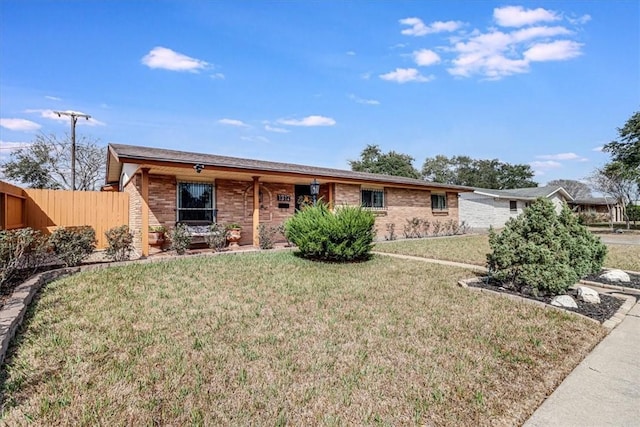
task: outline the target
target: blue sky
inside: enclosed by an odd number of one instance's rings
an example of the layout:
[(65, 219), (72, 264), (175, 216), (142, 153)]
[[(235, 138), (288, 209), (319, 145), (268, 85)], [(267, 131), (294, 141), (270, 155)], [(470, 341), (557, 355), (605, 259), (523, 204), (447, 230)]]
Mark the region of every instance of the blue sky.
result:
[(0, 154), (4, 159), (12, 148), (31, 141), (38, 132), (64, 134), (69, 128), (68, 118), (57, 119), (52, 110), (77, 111), (92, 115), (90, 122), (79, 121), (78, 133), (99, 139), (101, 144), (112, 142), (348, 169), (348, 159), (356, 159), (367, 144), (377, 144), (385, 151), (393, 150), (412, 155), (418, 169), (427, 157), (460, 155), (531, 164), (541, 185), (554, 178), (583, 179), (609, 158), (596, 149), (617, 136), (616, 130), (640, 107), (640, 2), (634, 1), (529, 2), (449, 1), (58, 1), (3, 0), (0, 4)]

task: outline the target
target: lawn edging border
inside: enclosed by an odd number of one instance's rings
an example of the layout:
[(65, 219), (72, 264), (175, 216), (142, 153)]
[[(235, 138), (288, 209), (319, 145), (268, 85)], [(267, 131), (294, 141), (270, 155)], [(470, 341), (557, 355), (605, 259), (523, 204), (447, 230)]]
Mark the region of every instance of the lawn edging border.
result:
[(265, 251), (258, 249), (250, 249), (250, 250), (201, 253), (182, 255), (172, 255), (155, 258), (151, 257), (125, 261), (88, 264), (72, 267), (66, 267), (47, 271), (36, 274), (17, 286), (0, 310), (0, 367), (2, 366), (11, 341), (23, 321), (29, 306), (35, 296), (43, 286), (57, 279), (83, 272), (136, 264), (155, 263), (172, 261), (178, 259), (186, 259), (194, 257), (200, 257), (247, 254)]
[[(602, 323), (597, 320), (581, 314), (545, 303), (541, 301), (532, 300), (521, 296), (499, 292), (493, 290), (480, 287), (468, 286), (472, 283), (482, 283), (481, 278), (472, 278), (457, 281), (459, 286), (474, 292), (488, 293), (494, 295), (498, 295), (502, 297), (547, 309), (559, 311), (573, 315), (590, 321), (605, 328), (608, 333), (623, 321), (627, 314), (636, 303), (636, 298), (629, 295), (616, 294), (611, 296), (626, 300), (624, 302), (613, 316)], [(596, 283), (589, 283), (593, 285)]]

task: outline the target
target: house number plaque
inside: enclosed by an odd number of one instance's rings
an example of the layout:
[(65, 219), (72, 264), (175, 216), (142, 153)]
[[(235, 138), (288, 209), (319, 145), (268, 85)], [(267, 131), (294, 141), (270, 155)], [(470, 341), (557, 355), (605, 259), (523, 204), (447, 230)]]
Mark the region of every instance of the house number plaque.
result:
[(290, 202), (291, 200), (291, 196), (287, 194), (277, 194), (277, 201), (280, 202)]

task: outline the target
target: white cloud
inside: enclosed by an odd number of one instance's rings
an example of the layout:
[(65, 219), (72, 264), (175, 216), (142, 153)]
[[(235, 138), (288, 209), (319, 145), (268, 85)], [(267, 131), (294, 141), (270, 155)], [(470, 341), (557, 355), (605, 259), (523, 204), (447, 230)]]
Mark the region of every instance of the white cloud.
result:
[(265, 128), (266, 131), (277, 133), (289, 133), (290, 131), (290, 130), (283, 128), (275, 127), (271, 126), (268, 124), (266, 124), (264, 128)]
[(586, 14), (577, 18), (573, 17), (566, 17), (567, 21), (574, 25), (581, 25), (585, 24), (590, 21), (592, 19), (590, 15)]
[(533, 168), (538, 169), (553, 169), (562, 167), (562, 163), (552, 160), (547, 160), (545, 161), (534, 161), (529, 163)]
[(567, 60), (581, 55), (582, 54), (581, 50), (582, 44), (569, 40), (557, 40), (549, 43), (539, 43), (534, 45), (526, 51), (524, 53), (524, 57), (529, 61), (535, 61), (539, 62), (544, 61), (552, 61)]
[(332, 126), (336, 124), (336, 122), (333, 118), (317, 115), (313, 115), (300, 119), (280, 119), (276, 122), (283, 125), (294, 126), (312, 127), (319, 126)]
[(223, 80), (225, 79), (225, 75), (222, 73), (213, 73), (215, 74), (211, 74), (210, 77), (215, 80)]
[(263, 136), (242, 136), (240, 139), (244, 141), (251, 142), (267, 143), (271, 141), (267, 138)]
[(219, 120), (218, 121), (219, 124), (227, 125), (237, 127), (250, 127), (249, 125), (240, 120), (227, 118), (224, 118)]
[(61, 101), (61, 98), (53, 96), (47, 96), (49, 95), (45, 96), (45, 99), (56, 101)]
[(371, 73), (370, 72), (366, 72), (361, 75), (361, 78), (365, 80), (369, 80), (371, 76)]
[(379, 77), (384, 80), (397, 82), (401, 84), (409, 82), (428, 82), (434, 79), (434, 76), (425, 76), (421, 75), (417, 69), (413, 68), (396, 68), (396, 70), (385, 74), (381, 74)]
[[(454, 43), (452, 49), (458, 56), (451, 61), (452, 67), (448, 68), (449, 73), (455, 76), (468, 77), (478, 74), (490, 79), (499, 79), (506, 76), (529, 72), (531, 62), (566, 60), (580, 55), (582, 45), (574, 41), (564, 40), (546, 41), (553, 37), (561, 35), (569, 35), (573, 32), (563, 26), (536, 26), (505, 33), (497, 30), (493, 30), (487, 33), (477, 33), (466, 40)], [(545, 42), (530, 44), (536, 40), (545, 40)]]
[(39, 124), (29, 120), (16, 118), (0, 118), (0, 126), (13, 131), (22, 131), (26, 132), (33, 131), (40, 129), (42, 127)]
[(207, 68), (209, 65), (206, 61), (194, 58), (188, 56), (174, 51), (168, 48), (162, 47), (155, 47), (146, 55), (142, 58), (141, 62), (145, 65), (151, 68), (156, 68), (174, 71), (186, 71), (196, 73), (203, 69)]
[(429, 34), (445, 32), (451, 32), (455, 31), (463, 26), (463, 23), (459, 21), (436, 21), (426, 26), (420, 18), (414, 17), (400, 19), (400, 24), (410, 26), (410, 28), (406, 28), (401, 31), (401, 34), (412, 36), (423, 36)]
[(421, 49), (421, 50), (413, 52), (413, 58), (417, 65), (422, 66), (428, 66), (436, 64), (442, 61), (441, 60), (440, 56), (435, 52), (429, 49)]
[(533, 24), (540, 22), (548, 22), (560, 20), (561, 18), (556, 12), (547, 10), (542, 8), (532, 9), (525, 9), (521, 6), (507, 6), (500, 8), (495, 8), (493, 15), (497, 24), (504, 27), (520, 27)]
[(370, 99), (364, 99), (357, 96), (353, 94), (349, 94), (348, 97), (353, 101), (360, 104), (369, 105), (380, 105), (380, 103), (378, 100)]
[(603, 152), (603, 150), (604, 146), (602, 145), (595, 147), (592, 149), (592, 151), (597, 152)]
[(547, 160), (574, 160), (581, 161), (586, 158), (580, 156), (575, 153), (571, 152), (567, 153), (561, 153), (549, 155), (539, 155), (535, 157), (537, 158)]
[(351, 56), (355, 56), (356, 54), (356, 52), (354, 51), (350, 51), (346, 52), (346, 55)]

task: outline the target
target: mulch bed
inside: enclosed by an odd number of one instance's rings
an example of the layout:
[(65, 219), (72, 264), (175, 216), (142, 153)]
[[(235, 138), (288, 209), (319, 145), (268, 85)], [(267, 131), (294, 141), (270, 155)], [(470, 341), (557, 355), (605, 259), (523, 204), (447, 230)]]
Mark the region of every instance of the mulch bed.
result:
[[(601, 304), (596, 304), (588, 303), (577, 299), (577, 291), (570, 289), (566, 294), (574, 298), (578, 306), (578, 309), (565, 308), (566, 310), (578, 313), (596, 320), (602, 323), (613, 316), (624, 302), (624, 300), (605, 294), (600, 294)], [(486, 278), (485, 281), (468, 283), (468, 285), (473, 287), (489, 289), (497, 292), (520, 296), (521, 297), (550, 304), (554, 297), (552, 296), (535, 296), (530, 294), (526, 294), (510, 289), (506, 288), (497, 282), (486, 282)]]
[(619, 286), (627, 287), (636, 289), (640, 289), (640, 275), (627, 272), (628, 275), (630, 276), (631, 282), (624, 283), (607, 281), (599, 278), (599, 275), (591, 275), (586, 277), (585, 280), (605, 284)]

